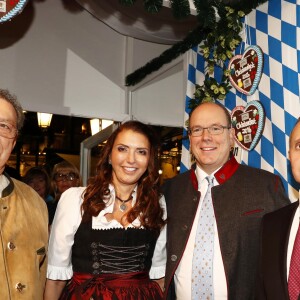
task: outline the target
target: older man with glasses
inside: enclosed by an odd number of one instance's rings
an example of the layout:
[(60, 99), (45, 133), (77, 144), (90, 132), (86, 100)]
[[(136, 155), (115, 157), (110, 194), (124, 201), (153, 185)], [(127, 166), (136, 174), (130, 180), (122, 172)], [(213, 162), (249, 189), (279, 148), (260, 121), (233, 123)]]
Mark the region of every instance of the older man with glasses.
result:
[(42, 198), (29, 186), (11, 177), (4, 172), (5, 166), (15, 145), (18, 133), (22, 127), (24, 120), (24, 116), (22, 108), (14, 96), (9, 93), (9, 91), (0, 89), (0, 254), (0, 293), (1, 299), (11, 299), (38, 300), (42, 299), (45, 281), (46, 267), (47, 263), (46, 258), (46, 253), (48, 241), (48, 216), (46, 204)]
[(289, 204), (289, 200), (285, 194), (281, 179), (277, 176), (266, 171), (239, 164), (231, 154), (234, 141), (230, 115), (226, 108), (222, 105), (217, 103), (202, 103), (191, 113), (188, 132), (190, 141), (191, 151), (195, 159), (195, 163), (190, 170), (166, 182), (163, 189), (167, 204), (168, 219), (167, 228), (167, 262), (165, 280), (165, 298), (182, 300), (199, 299), (222, 300), (220, 299), (245, 300), (254, 299), (255, 285), (259, 252), (259, 230), (262, 216), (266, 213)]

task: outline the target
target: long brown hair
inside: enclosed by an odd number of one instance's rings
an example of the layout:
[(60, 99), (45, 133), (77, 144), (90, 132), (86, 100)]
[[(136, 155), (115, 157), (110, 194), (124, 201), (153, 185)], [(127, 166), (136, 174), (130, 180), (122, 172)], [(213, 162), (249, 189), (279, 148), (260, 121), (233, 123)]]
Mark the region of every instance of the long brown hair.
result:
[(164, 225), (163, 214), (163, 210), (160, 206), (159, 201), (160, 194), (159, 193), (158, 155), (158, 140), (154, 130), (150, 127), (138, 121), (129, 121), (124, 123), (112, 133), (104, 147), (103, 151), (96, 167), (96, 175), (91, 178), (84, 194), (84, 201), (82, 205), (83, 213), (83, 221), (87, 221), (91, 219), (92, 216), (97, 216), (105, 207), (105, 202), (102, 200), (109, 199), (110, 195), (109, 184), (112, 183), (112, 167), (109, 162), (109, 158), (114, 144), (117, 137), (122, 131), (130, 130), (142, 134), (148, 139), (150, 146), (150, 154), (148, 168), (138, 181), (138, 184), (136, 202), (135, 206), (130, 210), (126, 216), (128, 222), (132, 223), (138, 216), (143, 227), (154, 229), (160, 229)]

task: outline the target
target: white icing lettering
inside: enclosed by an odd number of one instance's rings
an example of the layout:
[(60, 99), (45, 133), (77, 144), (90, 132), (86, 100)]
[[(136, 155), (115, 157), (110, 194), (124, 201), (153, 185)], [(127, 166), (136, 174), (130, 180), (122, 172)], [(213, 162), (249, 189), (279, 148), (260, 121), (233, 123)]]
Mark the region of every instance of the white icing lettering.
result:
[(256, 120), (254, 119), (250, 119), (250, 120), (237, 123), (236, 126), (237, 129), (245, 128), (246, 127), (256, 124)]
[(237, 77), (244, 73), (248, 71), (251, 71), (254, 67), (255, 69), (255, 66), (253, 62), (249, 63), (251, 64), (246, 64), (248, 65), (244, 67), (235, 71), (235, 76)]

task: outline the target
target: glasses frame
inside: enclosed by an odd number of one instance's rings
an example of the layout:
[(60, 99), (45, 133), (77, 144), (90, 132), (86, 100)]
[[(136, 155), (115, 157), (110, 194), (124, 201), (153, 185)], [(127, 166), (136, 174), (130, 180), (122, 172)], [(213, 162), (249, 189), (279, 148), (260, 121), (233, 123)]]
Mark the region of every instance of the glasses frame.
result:
[[(208, 127), (196, 126), (193, 127), (188, 129), (188, 135), (194, 137), (198, 137), (203, 135), (205, 129), (207, 130), (209, 134), (214, 135), (219, 135), (223, 133), (224, 131), (224, 129), (229, 129), (232, 127), (230, 126), (216, 125), (212, 125)], [(216, 133), (211, 129), (215, 127), (216, 127), (220, 129), (220, 132)], [(193, 131), (194, 128), (198, 128), (200, 130), (195, 134)]]
[(53, 177), (56, 182), (67, 181), (75, 181), (73, 180), (78, 179), (78, 176), (73, 172), (69, 172), (71, 173), (64, 174), (60, 173), (56, 173)]
[(8, 122), (4, 121), (0, 121), (0, 124), (3, 124), (7, 126), (7, 128), (2, 126), (0, 126), (0, 136), (5, 138), (12, 139), (16, 138), (16, 137), (18, 134), (18, 129), (12, 124)]

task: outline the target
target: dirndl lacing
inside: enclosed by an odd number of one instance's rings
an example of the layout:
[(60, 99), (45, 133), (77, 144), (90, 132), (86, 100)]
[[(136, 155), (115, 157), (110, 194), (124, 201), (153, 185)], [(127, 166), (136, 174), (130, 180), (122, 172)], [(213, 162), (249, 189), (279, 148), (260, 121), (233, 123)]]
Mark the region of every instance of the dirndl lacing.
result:
[(163, 299), (162, 292), (158, 284), (154, 281), (150, 280), (147, 272), (133, 272), (135, 273), (119, 274), (104, 274), (96, 275), (80, 273), (74, 273), (73, 277), (64, 289), (62, 294), (59, 300), (159, 300)]

